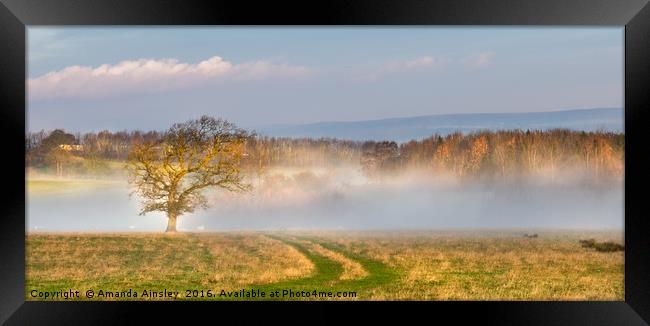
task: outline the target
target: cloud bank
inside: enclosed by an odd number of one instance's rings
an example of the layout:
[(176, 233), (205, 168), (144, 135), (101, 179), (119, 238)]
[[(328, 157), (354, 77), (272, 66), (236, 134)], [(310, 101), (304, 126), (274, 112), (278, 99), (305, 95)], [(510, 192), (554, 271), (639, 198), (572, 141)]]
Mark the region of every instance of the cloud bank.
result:
[(240, 82), (270, 78), (297, 78), (309, 75), (313, 71), (308, 67), (274, 63), (267, 61), (258, 61), (236, 64), (225, 60), (217, 55), (195, 64), (180, 62), (176, 59), (148, 59), (128, 60), (113, 64), (104, 64), (97, 67), (79, 66), (72, 66), (28, 80), (29, 97), (34, 100), (54, 98), (96, 98), (143, 92), (159, 92), (185, 88), (198, 85), (213, 80), (226, 80)]
[[(244, 82), (267, 79), (290, 79), (303, 78), (313, 74), (315, 70), (310, 67), (263, 61), (255, 61), (235, 64), (216, 55), (203, 61), (196, 63), (181, 62), (176, 59), (145, 59), (127, 60), (114, 64), (105, 64), (95, 67), (74, 65), (28, 80), (29, 99), (33, 101), (60, 98), (94, 99), (141, 93), (152, 93), (170, 91), (198, 86), (213, 81)], [(384, 77), (400, 74), (434, 70), (448, 65), (455, 61), (426, 55), (407, 60), (387, 62), (369, 72), (362, 73), (353, 79), (360, 81), (375, 81)], [(463, 58), (460, 62), (466, 66), (479, 68), (489, 66), (494, 59), (494, 52), (484, 52)]]

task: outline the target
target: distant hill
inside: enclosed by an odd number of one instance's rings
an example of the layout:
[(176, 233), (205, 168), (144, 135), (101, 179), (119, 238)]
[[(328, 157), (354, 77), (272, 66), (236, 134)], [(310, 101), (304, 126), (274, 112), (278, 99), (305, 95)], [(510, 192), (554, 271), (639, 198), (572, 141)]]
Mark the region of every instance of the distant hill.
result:
[(295, 125), (272, 125), (255, 128), (258, 133), (268, 136), (285, 137), (310, 137), (314, 138), (327, 137), (355, 140), (394, 140), (399, 142), (423, 138), (436, 134), (445, 135), (458, 131), (466, 133), (482, 130), (528, 129), (533, 130), (544, 130), (558, 128), (565, 128), (573, 130), (594, 131), (602, 129), (617, 132), (624, 132), (624, 111), (620, 108), (600, 108), (592, 109), (540, 112), (514, 113), (447, 114), (346, 122), (323, 122)]

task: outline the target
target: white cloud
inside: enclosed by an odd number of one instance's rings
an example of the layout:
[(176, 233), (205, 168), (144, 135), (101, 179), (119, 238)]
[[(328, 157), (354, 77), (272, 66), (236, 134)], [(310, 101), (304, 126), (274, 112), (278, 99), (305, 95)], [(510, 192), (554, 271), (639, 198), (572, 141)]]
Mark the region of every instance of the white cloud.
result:
[(491, 52), (484, 52), (474, 55), (465, 58), (464, 62), (468, 65), (472, 67), (483, 67), (487, 66), (491, 64), (495, 56), (495, 53), (490, 51)]
[(311, 73), (311, 69), (303, 66), (294, 66), (286, 64), (279, 64), (266, 61), (259, 61), (237, 64), (225, 60), (217, 55), (206, 60), (194, 64), (181, 62), (175, 59), (143, 59), (123, 61), (113, 65), (105, 64), (97, 67), (77, 66), (72, 66), (28, 80), (29, 96), (33, 99), (56, 98), (94, 98), (141, 92), (157, 92), (185, 88), (213, 80), (228, 80), (240, 82), (275, 77), (302, 77)]

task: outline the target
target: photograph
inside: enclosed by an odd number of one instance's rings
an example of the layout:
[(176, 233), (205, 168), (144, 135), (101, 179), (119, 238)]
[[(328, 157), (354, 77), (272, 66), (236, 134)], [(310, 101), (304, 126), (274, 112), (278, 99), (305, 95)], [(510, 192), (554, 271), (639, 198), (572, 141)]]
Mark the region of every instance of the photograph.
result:
[(625, 301), (625, 26), (617, 26), (77, 26), (26, 26), (25, 195), (25, 301)]

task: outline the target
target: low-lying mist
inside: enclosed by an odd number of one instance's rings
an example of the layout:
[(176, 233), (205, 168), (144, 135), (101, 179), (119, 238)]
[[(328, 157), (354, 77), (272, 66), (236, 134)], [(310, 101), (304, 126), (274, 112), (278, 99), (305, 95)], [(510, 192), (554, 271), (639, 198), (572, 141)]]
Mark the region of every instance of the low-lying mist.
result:
[[(480, 181), (463, 182), (451, 176), (438, 175), (414, 170), (394, 176), (368, 179), (358, 166), (340, 166), (335, 168), (271, 168), (263, 174), (248, 178), (254, 189), (247, 193), (230, 193), (222, 190), (206, 193), (212, 207), (179, 217), (178, 228), (182, 231), (270, 230), (329, 229), (352, 230), (389, 230), (475, 228), (524, 229), (623, 229), (624, 193), (622, 180), (599, 183), (586, 182), (574, 172), (567, 171), (552, 178), (537, 176), (516, 182)], [(139, 217), (139, 199), (135, 196), (128, 198), (129, 188), (125, 179), (94, 181), (89, 180), (45, 179), (41, 176), (38, 180), (29, 179), (27, 198), (27, 231), (164, 231), (167, 219), (163, 213), (151, 213)]]

